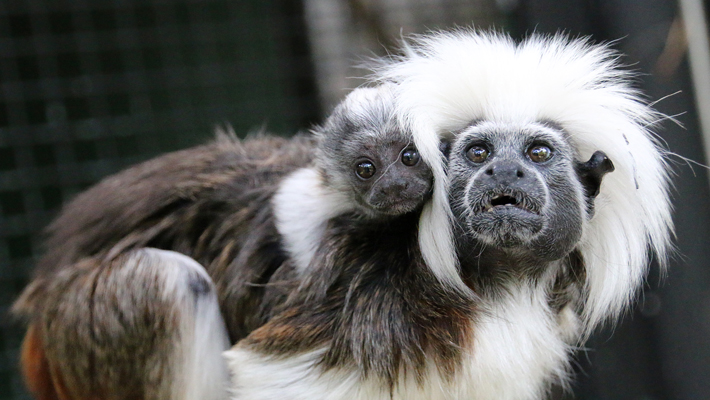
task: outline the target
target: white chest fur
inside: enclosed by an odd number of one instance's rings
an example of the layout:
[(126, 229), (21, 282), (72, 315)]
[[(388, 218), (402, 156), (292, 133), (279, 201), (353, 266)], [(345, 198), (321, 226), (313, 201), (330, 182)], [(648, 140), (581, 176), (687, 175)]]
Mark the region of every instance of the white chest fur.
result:
[(238, 345), (226, 353), (233, 376), (232, 398), (236, 400), (316, 400), (320, 399), (337, 400), (493, 400), (530, 400), (543, 398), (550, 382), (565, 382), (571, 346), (563, 339), (576, 335), (576, 319), (569, 314), (563, 319), (564, 327), (560, 324), (560, 317), (551, 312), (542, 290), (521, 287), (513, 288), (508, 296), (491, 305), (474, 321), (472, 346), (465, 352), (458, 372), (452, 380), (440, 376), (435, 365), (428, 365), (423, 382), (418, 384), (411, 374), (405, 374), (393, 393), (374, 378), (361, 379), (357, 371), (343, 369), (321, 372), (315, 364), (325, 348), (294, 356), (282, 357), (260, 354)]

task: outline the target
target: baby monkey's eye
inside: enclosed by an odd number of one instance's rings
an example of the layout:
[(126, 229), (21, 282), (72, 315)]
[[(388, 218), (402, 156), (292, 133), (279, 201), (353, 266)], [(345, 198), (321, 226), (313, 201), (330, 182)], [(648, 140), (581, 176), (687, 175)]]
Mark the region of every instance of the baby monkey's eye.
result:
[(484, 145), (475, 145), (466, 150), (466, 155), (469, 159), (475, 163), (482, 163), (487, 160), (490, 154), (489, 149)]
[(552, 150), (548, 147), (544, 145), (534, 145), (527, 149), (527, 154), (530, 159), (531, 160), (536, 163), (540, 163), (544, 162), (548, 160), (552, 157)]
[(419, 154), (418, 154), (417, 150), (413, 149), (409, 148), (411, 149), (405, 149), (401, 157), (402, 163), (407, 166), (413, 166), (417, 164), (419, 162), (420, 158)]
[(355, 171), (358, 176), (363, 179), (368, 179), (375, 175), (376, 169), (373, 163), (368, 160), (366, 160), (359, 163), (356, 167)]

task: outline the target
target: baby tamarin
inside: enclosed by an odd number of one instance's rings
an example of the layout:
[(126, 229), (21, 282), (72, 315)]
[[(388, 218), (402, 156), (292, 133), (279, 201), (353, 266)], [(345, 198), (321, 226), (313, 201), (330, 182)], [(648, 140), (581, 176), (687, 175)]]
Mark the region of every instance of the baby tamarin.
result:
[(47, 252), (38, 265), (34, 279), (13, 308), (30, 323), (23, 349), (23, 367), (29, 386), (38, 398), (129, 398), (160, 399), (223, 398), (226, 373), (218, 354), (227, 347), (224, 326), (232, 344), (266, 322), (297, 283), (301, 272), (309, 266), (330, 218), (345, 216), (354, 222), (386, 220), (419, 209), (431, 191), (431, 172), (393, 116), (393, 94), (390, 85), (354, 90), (334, 111), (323, 126), (315, 129), (315, 139), (301, 135), (290, 140), (262, 135), (241, 141), (224, 134), (213, 143), (159, 157), (109, 177), (70, 202), (48, 229)]
[(282, 181), (275, 195), (273, 203), (278, 231), (284, 237), (284, 245), (299, 270), (306, 268), (320, 240), (326, 222), (335, 216), (348, 213), (355, 220), (382, 221), (419, 209), (430, 194), (432, 175), (427, 165), (422, 161), (412, 142), (411, 134), (402, 130), (394, 116), (394, 95), (392, 86), (384, 85), (376, 88), (362, 88), (354, 91), (338, 106), (323, 126), (315, 131), (319, 141), (316, 151), (315, 166), (297, 171)]

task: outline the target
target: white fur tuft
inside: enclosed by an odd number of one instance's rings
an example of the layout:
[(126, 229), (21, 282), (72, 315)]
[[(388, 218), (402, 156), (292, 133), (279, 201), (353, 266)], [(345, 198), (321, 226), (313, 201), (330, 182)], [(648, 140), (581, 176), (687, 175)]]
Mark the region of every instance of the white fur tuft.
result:
[(596, 149), (605, 152), (617, 169), (605, 177), (595, 205), (596, 215), (586, 224), (580, 247), (587, 269), (586, 296), (583, 315), (586, 334), (604, 320), (617, 317), (629, 304), (646, 273), (651, 248), (663, 265), (669, 248), (672, 228), (671, 211), (668, 194), (668, 170), (663, 151), (649, 129), (661, 116), (641, 101), (639, 93), (630, 86), (631, 74), (619, 68), (618, 55), (607, 46), (590, 44), (586, 39), (569, 39), (561, 35), (551, 36), (533, 35), (518, 45), (506, 35), (463, 29), (452, 32), (442, 32), (416, 38), (406, 46), (404, 56), (384, 63), (376, 72), (376, 79), (398, 83), (397, 101), (399, 118), (413, 130), (415, 143), (424, 158), (432, 167), (436, 181), (434, 199), (430, 209), (423, 213), (420, 228), (422, 250), (432, 269), (442, 281), (461, 287), (453, 258), (451, 229), (443, 224), (443, 216), (449, 213), (446, 198), (446, 179), (441, 159), (435, 151), (440, 136), (449, 135), (478, 118), (516, 124), (552, 119), (569, 133), (579, 160), (586, 161)]
[(448, 196), (448, 182), (440, 149), (440, 139), (438, 133), (427, 120), (425, 115), (418, 119), (410, 118), (407, 113), (402, 113), (405, 117), (400, 119), (401, 123), (413, 133), (413, 140), (422, 157), (431, 168), (434, 178), (432, 201), (425, 205), (420, 218), (419, 233), (419, 242), (422, 255), (436, 277), (443, 284), (456, 289), (462, 293), (471, 293), (460, 278), (458, 271), (458, 263), (452, 237), (451, 214)]
[(324, 184), (323, 179), (315, 168), (303, 168), (292, 173), (281, 182), (278, 191), (274, 196), (272, 202), (278, 232), (282, 235), (284, 247), (291, 256), (298, 271), (302, 272), (308, 268), (315, 253), (321, 241), (328, 220), (352, 209), (352, 204), (345, 194), (335, 190)]
[[(171, 399), (180, 400), (200, 399), (209, 400), (223, 400), (227, 398), (227, 388), (230, 380), (227, 365), (221, 354), (230, 346), (227, 331), (220, 312), (214, 285), (203, 267), (192, 258), (176, 252), (151, 248), (143, 248), (139, 252), (142, 267), (160, 268), (162, 273), (162, 295), (171, 302), (177, 302), (179, 313), (175, 319), (179, 324), (180, 329), (176, 336), (178, 342), (175, 347), (176, 355), (181, 358), (174, 363), (175, 372)], [(209, 286), (209, 290), (197, 294), (189, 282), (194, 280), (197, 275), (201, 282)]]

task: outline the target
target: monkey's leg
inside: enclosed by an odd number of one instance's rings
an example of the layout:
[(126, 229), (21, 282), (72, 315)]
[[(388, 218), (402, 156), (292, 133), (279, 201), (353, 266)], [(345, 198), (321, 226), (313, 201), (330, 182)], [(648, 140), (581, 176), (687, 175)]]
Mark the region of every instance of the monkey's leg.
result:
[(226, 330), (219, 311), (214, 285), (202, 266), (190, 258), (174, 252), (152, 249), (138, 249), (110, 261), (87, 259), (63, 269), (50, 281), (41, 283), (41, 288), (29, 288), (43, 297), (25, 339), (22, 362), (28, 385), (38, 399), (183, 400), (201, 399), (210, 400), (225, 399), (228, 375), (221, 353), (229, 347)]

